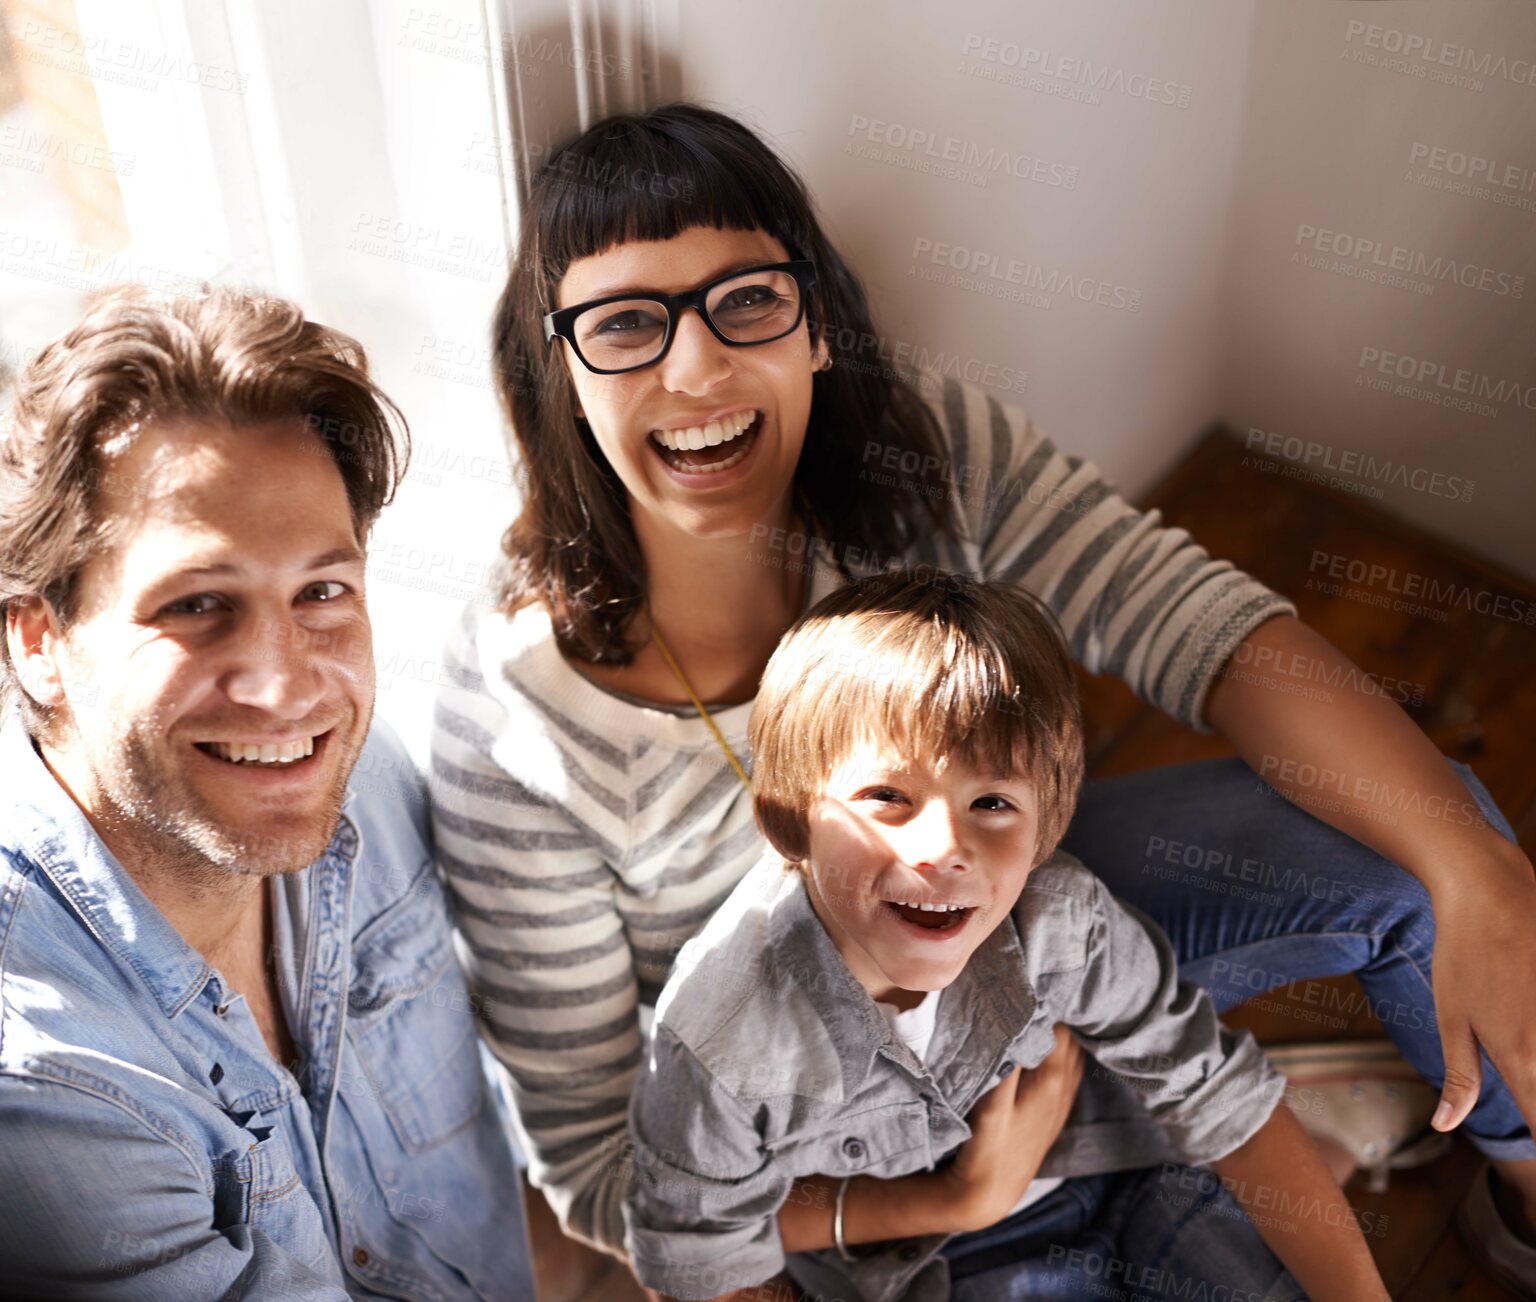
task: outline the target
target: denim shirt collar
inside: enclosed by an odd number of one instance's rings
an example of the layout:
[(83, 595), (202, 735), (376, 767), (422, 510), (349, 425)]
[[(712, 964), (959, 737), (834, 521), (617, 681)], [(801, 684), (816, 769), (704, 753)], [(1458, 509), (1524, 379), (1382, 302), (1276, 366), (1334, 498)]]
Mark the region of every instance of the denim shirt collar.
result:
[[(897, 1039), (869, 992), (856, 980), (814, 909), (798, 872), (772, 911), (767, 926), (767, 968), (785, 964), (791, 981), (795, 972), (825, 974), (826, 980), (806, 980), (802, 986), (836, 1046), (843, 1075), (843, 1098), (853, 1097), (865, 1084), (879, 1054), (911, 1066), (917, 1061)], [(965, 1032), (981, 1031), (996, 1043), (1007, 1043), (1033, 1019), (1038, 1004), (1028, 976), (1017, 928), (1011, 913), (979, 945), (957, 979), (944, 991), (944, 1025), (966, 1028)]]
[[(7, 816), (16, 820), (13, 838), (41, 868), (87, 929), (147, 986), (167, 1018), (175, 1019), (202, 991), (216, 971), (149, 899), (106, 846), (79, 805), (52, 774), (18, 715), (13, 712), (0, 727), (0, 788), (9, 793)], [(335, 863), (338, 838), (355, 837), (347, 820), (343, 820), (319, 864)], [(353, 794), (349, 788), (342, 807), (350, 803)]]

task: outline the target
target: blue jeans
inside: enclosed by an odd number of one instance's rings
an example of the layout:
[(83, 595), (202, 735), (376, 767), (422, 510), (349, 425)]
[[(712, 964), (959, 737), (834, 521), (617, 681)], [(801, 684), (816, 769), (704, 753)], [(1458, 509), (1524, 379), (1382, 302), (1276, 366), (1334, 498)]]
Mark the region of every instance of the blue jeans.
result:
[[(1289, 802), (1237, 758), (1168, 766), (1086, 784), (1063, 846), (1167, 932), (1185, 975), (1206, 988), (1220, 1010), (1294, 982), (1354, 972), (1388, 1035), (1425, 1080), (1439, 1088), (1444, 1064), (1433, 1006), (1431, 967), (1434, 926), (1428, 894), (1416, 879), (1367, 847)], [(1073, 1179), (1031, 1208), (978, 1234), (959, 1236), (946, 1246), (958, 1302), (1059, 1296), (1159, 1296), (1158, 1289), (1104, 1275), (1111, 1268), (1184, 1272), (1215, 1281), (1219, 1276), (1199, 1263), (1223, 1262), (1219, 1279), (1240, 1297), (1237, 1267), (1227, 1262), (1229, 1248), (1249, 1264), (1244, 1287), (1258, 1296), (1295, 1286), (1245, 1221), (1225, 1215), (1170, 1217), (1170, 1209), (1189, 1211), (1163, 1195), (1168, 1175), (1161, 1169)], [(1460, 1130), (1490, 1158), (1536, 1158), (1536, 1145), (1502, 1079), (1484, 1053), (1479, 1101)], [(1329, 989), (1305, 985), (1273, 1000), (1297, 1017), (1299, 1041), (1310, 1024), (1326, 1025), (1344, 1012)], [(1469, 767), (1449, 760), (1489, 823), (1512, 842), (1513, 830)], [(1226, 1194), (1215, 1187), (1210, 1210), (1222, 1212)], [(1072, 1247), (1095, 1249), (1099, 1257), (1072, 1256)]]
[[(1063, 844), (1119, 896), (1151, 916), (1167, 933), (1180, 961), (1181, 973), (1205, 987), (1220, 1010), (1293, 982), (1353, 972), (1390, 1039), (1424, 1079), (1439, 1088), (1444, 1067), (1433, 1003), (1431, 969), (1434, 926), (1428, 894), (1416, 878), (1370, 849), (1286, 800), (1239, 759), (1230, 758), (1157, 768), (1086, 784)], [(1460, 1129), (1489, 1158), (1536, 1158), (1536, 1145), (1501, 1077), (1484, 1053), (1480, 1099)], [(1305, 1029), (1350, 1010), (1336, 1002), (1334, 993), (1314, 986), (1272, 1000), (1297, 1018), (1297, 1040), (1317, 1039)], [(1514, 832), (1470, 767), (1449, 761), (1491, 825), (1512, 842)]]
[(1174, 1165), (1071, 1179), (1036, 1204), (984, 1231), (954, 1238), (941, 1249), (949, 1264), (953, 1302), (1020, 1302), (1024, 1299), (1118, 1299), (1122, 1302), (1219, 1297), (1229, 1302), (1305, 1302), (1306, 1294), (1265, 1244), (1233, 1198), (1210, 1171)]

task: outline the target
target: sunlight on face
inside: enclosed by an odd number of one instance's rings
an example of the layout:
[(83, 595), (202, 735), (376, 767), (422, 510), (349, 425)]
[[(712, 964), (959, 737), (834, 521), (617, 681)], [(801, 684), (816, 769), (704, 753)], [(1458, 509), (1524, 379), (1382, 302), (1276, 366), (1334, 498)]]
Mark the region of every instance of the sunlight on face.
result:
[[(919, 992), (941, 989), (954, 981), (972, 954), (1015, 905), (1033, 865), (1038, 825), (1037, 796), (1023, 775), (984, 772), (958, 758), (935, 761), (895, 754), (892, 748), (865, 743), (837, 768), (811, 813), (808, 888), (815, 909), (855, 977), (878, 999), (914, 1003)], [(925, 904), (959, 908), (920, 909)]]
[(296, 425), (241, 428), (181, 422), (144, 428), (112, 459), (108, 509), (119, 523), (112, 544), (80, 573), (78, 616), (64, 632), (65, 683), (77, 684), (63, 707), (69, 725), (55, 739), (48, 759), (115, 853), (209, 875), (295, 871), (317, 858), (333, 835), (345, 785), (366, 736), (373, 706), (374, 670), (364, 587), (364, 560), (339, 470), (315, 435)]
[[(590, 373), (567, 345), (560, 344), (581, 410), (602, 452), (624, 485), (639, 528), (645, 521), (703, 538), (748, 534), (754, 525), (783, 523), (794, 473), (806, 434), (817, 357), (812, 354), (807, 320), (781, 339), (742, 348), (720, 342), (695, 311), (683, 312), (668, 354), (652, 366), (615, 376)], [(629, 290), (677, 292), (696, 287), (735, 267), (790, 260), (787, 249), (766, 232), (695, 227), (665, 241), (629, 242), (571, 263), (560, 283), (557, 306), (569, 306)], [(761, 418), (738, 437), (744, 455), (738, 463), (705, 474), (678, 470), (676, 457), (668, 459), (652, 431), (701, 426), (712, 417), (755, 413)]]

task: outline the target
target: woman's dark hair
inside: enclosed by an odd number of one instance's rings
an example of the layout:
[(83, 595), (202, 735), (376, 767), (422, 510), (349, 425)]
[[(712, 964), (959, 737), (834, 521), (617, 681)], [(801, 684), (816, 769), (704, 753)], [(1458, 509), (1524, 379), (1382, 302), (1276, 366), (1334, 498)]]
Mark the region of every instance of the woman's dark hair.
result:
[(491, 338), (497, 386), (520, 462), (521, 512), (502, 538), (506, 562), (499, 603), (507, 614), (538, 599), (547, 606), (561, 650), (590, 663), (629, 664), (633, 654), (624, 632), (645, 599), (646, 578), (624, 488), (577, 411), (564, 360), (543, 338), (542, 316), (555, 306), (557, 286), (572, 262), (629, 241), (665, 241), (693, 227), (764, 231), (782, 243), (791, 259), (811, 259), (818, 283), (806, 313), (811, 339), (826, 338), (835, 365), (815, 375), (807, 435), (794, 478), (794, 509), (835, 546), (894, 560), (926, 529), (951, 529), (957, 516), (950, 499), (879, 485), (859, 472), (867, 445), (943, 458), (942, 431), (910, 378), (873, 357), (880, 350), (862, 284), (821, 231), (803, 182), (750, 129), (720, 111), (678, 102), (642, 114), (610, 115), (552, 153), (533, 180), (514, 261), (495, 312)]

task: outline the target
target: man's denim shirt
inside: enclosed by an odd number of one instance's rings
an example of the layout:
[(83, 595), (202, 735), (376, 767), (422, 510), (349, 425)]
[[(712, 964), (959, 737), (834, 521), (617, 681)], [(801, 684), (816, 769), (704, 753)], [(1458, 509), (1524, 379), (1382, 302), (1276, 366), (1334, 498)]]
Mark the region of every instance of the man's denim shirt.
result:
[(397, 739), (377, 723), (352, 778), (337, 832), (322, 858), (302, 872), (270, 880), (280, 996), (302, 1059), (295, 1075), (274, 1061), (247, 1006), (149, 901), (106, 848), (12, 717), (0, 733), (0, 1286), (5, 1296), (107, 1299), (533, 1299), (510, 1126), (481, 1048), (431, 853), (423, 785)]
[(855, 981), (809, 903), (802, 881), (770, 856), (753, 869), (679, 958), (657, 1008), (650, 1058), (630, 1102), (635, 1174), (625, 1208), (628, 1249), (642, 1283), (681, 1299), (703, 1299), (767, 1280), (785, 1268), (814, 1297), (870, 1302), (947, 1299), (950, 1287), (939, 1235), (852, 1248), (858, 1264), (846, 1266), (833, 1250), (784, 1256), (775, 1218), (795, 1179), (815, 1175), (897, 1177), (936, 1167), (971, 1136), (964, 1117), (984, 1092), (1015, 1068), (1034, 1068), (1053, 1050), (1053, 1024), (1066, 1023), (1090, 1057), (1068, 1122), (1043, 1163), (1040, 1176), (1073, 1176), (1173, 1162), (1203, 1164), (1232, 1152), (1265, 1123), (1285, 1086), (1246, 1031), (1240, 1037), (1221, 1025), (1205, 991), (1178, 978), (1176, 958), (1164, 934), (1144, 915), (1115, 898), (1079, 861), (1061, 851), (1031, 874), (1015, 908), (978, 948), (958, 979), (942, 993), (926, 1066), (895, 1035), (867, 992)]

